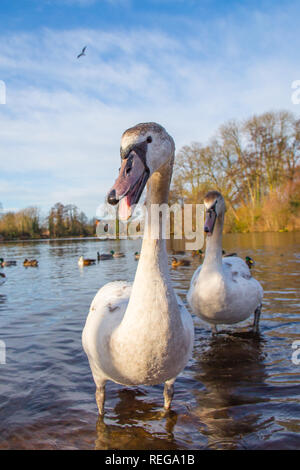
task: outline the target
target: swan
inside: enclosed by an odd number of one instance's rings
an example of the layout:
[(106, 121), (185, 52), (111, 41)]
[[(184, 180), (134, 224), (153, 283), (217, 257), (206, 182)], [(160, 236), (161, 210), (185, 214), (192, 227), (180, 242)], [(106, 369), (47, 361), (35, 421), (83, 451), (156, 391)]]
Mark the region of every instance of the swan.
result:
[(258, 332), (258, 328), (263, 294), (263, 289), (259, 282), (252, 277), (249, 268), (244, 260), (236, 256), (229, 257), (222, 257), (222, 236), (224, 220), (224, 216), (226, 209), (225, 202), (222, 194), (216, 191), (209, 191), (204, 198), (204, 204), (207, 211), (204, 230), (207, 234), (205, 255), (203, 264), (199, 266), (192, 277), (187, 297), (188, 302), (193, 312), (202, 319), (211, 324), (215, 333), (217, 324), (232, 324), (240, 322), (246, 319), (254, 312), (254, 321), (253, 328), (254, 332)]
[[(127, 386), (164, 384), (164, 406), (166, 410), (170, 408), (174, 390), (174, 383), (177, 376), (184, 368), (191, 356), (194, 338), (194, 330), (192, 318), (180, 299), (176, 297), (171, 282), (165, 241), (162, 236), (165, 221), (161, 216), (156, 219), (147, 219), (140, 256), (133, 284), (125, 281), (117, 281), (106, 284), (99, 290), (91, 304), (82, 336), (83, 348), (87, 355), (96, 387), (96, 400), (100, 416), (104, 414), (105, 384), (108, 380)], [(163, 127), (155, 123), (143, 123), (126, 130), (121, 138), (121, 154), (122, 162), (119, 175), (107, 198), (110, 204), (119, 204), (119, 217), (126, 220), (132, 213), (133, 205), (137, 203), (147, 182), (146, 210), (149, 215), (151, 205), (167, 203), (174, 159), (175, 144), (172, 138)], [(158, 238), (151, 237), (152, 229), (157, 229)]]

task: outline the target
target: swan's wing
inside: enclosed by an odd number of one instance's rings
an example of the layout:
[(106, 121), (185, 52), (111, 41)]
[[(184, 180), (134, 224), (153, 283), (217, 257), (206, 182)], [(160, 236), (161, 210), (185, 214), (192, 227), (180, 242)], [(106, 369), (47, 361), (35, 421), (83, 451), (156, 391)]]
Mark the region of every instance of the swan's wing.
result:
[(185, 331), (186, 339), (187, 343), (190, 344), (190, 350), (189, 354), (190, 356), (193, 348), (194, 336), (194, 326), (192, 317), (189, 311), (188, 311), (180, 297), (176, 294), (176, 296), (178, 304), (180, 311), (182, 323)]
[(132, 284), (125, 281), (116, 281), (108, 283), (101, 288), (96, 295), (93, 300), (90, 307), (90, 312), (95, 311), (99, 313), (105, 313), (106, 309), (110, 312), (114, 311), (121, 307), (121, 303), (123, 305), (125, 300), (127, 303), (131, 292)]
[(192, 309), (194, 312), (193, 305), (193, 297), (196, 291), (195, 292), (195, 287), (202, 267), (202, 265), (199, 265), (197, 269), (195, 271), (193, 275), (191, 280), (189, 289), (187, 295), (187, 301), (189, 305)]
[(192, 277), (190, 284), (190, 288), (192, 288), (194, 286), (197, 279), (200, 273), (202, 266), (202, 265), (201, 263), (195, 271)]
[(89, 358), (98, 358), (98, 346), (105, 343), (104, 338), (109, 338), (113, 329), (121, 322), (127, 307), (131, 292), (132, 285), (130, 283), (121, 281), (115, 281), (105, 285), (98, 291), (91, 304), (90, 309), (82, 334), (82, 344), (85, 351)]
[(249, 281), (252, 277), (249, 267), (247, 265), (244, 260), (239, 257), (235, 256), (230, 256), (232, 257), (226, 257), (222, 259), (223, 264), (223, 268), (225, 269), (226, 274), (228, 274), (232, 276), (232, 280), (235, 280), (236, 277), (240, 277)]
[(247, 292), (251, 292), (252, 299), (256, 298), (257, 306), (261, 303), (263, 296), (263, 289), (260, 283), (254, 278), (253, 278), (250, 270), (244, 260), (238, 257), (231, 257), (229, 258), (223, 258), (223, 266), (226, 276), (228, 280), (232, 281), (232, 286), (236, 285), (235, 286), (242, 291)]

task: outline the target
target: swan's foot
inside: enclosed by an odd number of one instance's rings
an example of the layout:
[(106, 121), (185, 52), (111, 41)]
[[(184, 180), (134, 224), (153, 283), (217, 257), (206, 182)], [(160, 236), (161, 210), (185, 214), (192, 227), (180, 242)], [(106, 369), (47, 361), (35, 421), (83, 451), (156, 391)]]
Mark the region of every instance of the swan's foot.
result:
[(165, 382), (164, 391), (164, 406), (165, 410), (169, 410), (170, 408), (174, 393), (174, 385), (175, 379), (172, 379)]
[(96, 401), (98, 408), (100, 416), (103, 416), (104, 412), (105, 393), (105, 382), (104, 384), (98, 387), (97, 385), (96, 390), (96, 394), (95, 392)]
[(256, 309), (254, 313), (254, 320), (253, 327), (253, 331), (256, 335), (259, 331), (259, 322), (262, 308), (262, 304), (260, 304)]

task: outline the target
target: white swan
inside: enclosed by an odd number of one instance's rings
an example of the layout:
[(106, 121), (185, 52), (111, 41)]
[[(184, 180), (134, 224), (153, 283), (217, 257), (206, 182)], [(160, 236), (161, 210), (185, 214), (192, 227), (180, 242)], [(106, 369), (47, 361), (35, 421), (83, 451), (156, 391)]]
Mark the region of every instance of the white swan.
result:
[(218, 191), (209, 191), (205, 197), (204, 202), (207, 211), (204, 229), (207, 234), (205, 256), (203, 264), (198, 267), (192, 278), (187, 296), (188, 302), (195, 314), (205, 321), (211, 324), (214, 332), (217, 324), (233, 324), (245, 320), (254, 312), (254, 331), (257, 332), (261, 310), (261, 304), (263, 296), (263, 289), (259, 282), (253, 278), (247, 265), (242, 259), (236, 256), (222, 257), (222, 236), (224, 220), (224, 216), (226, 209), (223, 197)]
[[(100, 289), (92, 302), (82, 336), (83, 347), (88, 357), (96, 388), (96, 400), (100, 414), (104, 414), (105, 384), (108, 379), (124, 385), (152, 385), (164, 382), (164, 405), (167, 410), (170, 406), (173, 395), (173, 385), (177, 375), (183, 370), (191, 355), (194, 336), (194, 328), (191, 316), (182, 303), (175, 295), (170, 279), (165, 241), (162, 237), (164, 220), (160, 217), (156, 220), (157, 227), (152, 226), (156, 223), (151, 219), (146, 227), (138, 266), (133, 284), (121, 281), (109, 283)], [(121, 142), (121, 151), (122, 163), (119, 176), (108, 196), (108, 203), (117, 204), (120, 200), (119, 213), (124, 219), (131, 215), (131, 205), (136, 204), (149, 177), (146, 205), (148, 210), (152, 204), (167, 203), (174, 158), (175, 143), (162, 126), (154, 123), (144, 123), (124, 131)], [(153, 239), (150, 235), (153, 228), (158, 229), (159, 239)]]

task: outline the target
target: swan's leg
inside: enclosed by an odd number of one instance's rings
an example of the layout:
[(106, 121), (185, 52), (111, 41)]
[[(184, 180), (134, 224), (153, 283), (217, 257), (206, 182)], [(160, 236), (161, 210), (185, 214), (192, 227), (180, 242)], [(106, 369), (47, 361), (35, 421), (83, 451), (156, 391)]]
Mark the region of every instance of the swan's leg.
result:
[(168, 380), (165, 382), (164, 389), (164, 408), (167, 410), (171, 409), (170, 408), (174, 393), (174, 386), (175, 378)]
[(96, 386), (96, 394), (95, 392), (96, 401), (100, 415), (103, 416), (104, 412), (105, 393), (105, 382), (104, 382), (99, 385)]
[(254, 333), (258, 333), (259, 329), (259, 322), (261, 313), (262, 305), (261, 303), (256, 309), (254, 313), (254, 317), (253, 330)]
[(212, 334), (215, 335), (218, 333), (217, 326), (218, 325), (211, 325), (212, 330)]

